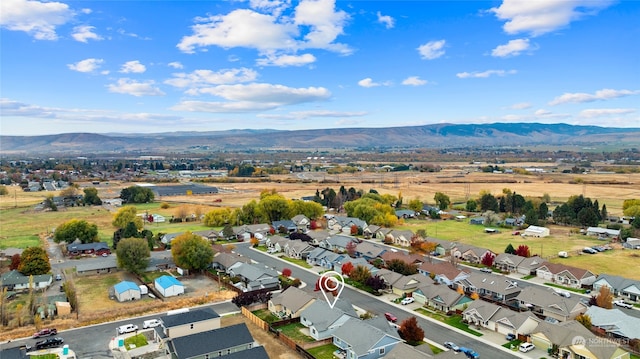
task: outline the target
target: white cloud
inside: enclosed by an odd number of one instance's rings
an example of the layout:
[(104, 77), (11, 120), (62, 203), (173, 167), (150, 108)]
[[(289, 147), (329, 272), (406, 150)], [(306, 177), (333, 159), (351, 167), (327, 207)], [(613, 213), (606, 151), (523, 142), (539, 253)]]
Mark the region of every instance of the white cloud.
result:
[(254, 9), (261, 10), (272, 14), (278, 16), (285, 10), (290, 7), (292, 1), (288, 0), (250, 0), (250, 7)]
[(418, 76), (410, 76), (402, 81), (403, 86), (404, 85), (419, 86), (427, 84), (427, 81), (425, 80), (420, 79)]
[(378, 22), (384, 24), (387, 29), (390, 29), (394, 27), (395, 20), (393, 17), (386, 15), (382, 15), (380, 11), (379, 12), (378, 10), (377, 15)]
[(567, 103), (579, 103), (592, 102), (600, 100), (605, 100), (638, 94), (640, 94), (640, 90), (621, 90), (607, 89), (597, 90), (594, 94), (582, 93), (566, 93), (553, 99), (553, 100), (549, 102), (549, 105), (555, 105)]
[[(267, 14), (248, 9), (237, 9), (225, 15), (215, 15), (196, 19), (197, 24), (191, 27), (192, 35), (184, 36), (176, 47), (186, 53), (192, 53), (199, 49), (205, 50), (209, 46), (217, 46), (225, 48), (241, 47), (257, 49), (261, 55), (269, 53), (294, 53), (302, 49), (323, 49), (344, 54), (348, 54), (352, 51), (347, 45), (335, 42), (336, 38), (343, 33), (343, 28), (349, 18), (346, 12), (335, 9), (335, 0), (301, 0), (295, 8), (293, 17), (281, 16), (278, 10)], [(250, 4), (262, 11), (272, 9), (272, 5), (280, 2), (254, 1)], [(281, 6), (287, 6), (288, 2), (283, 2)]]
[(155, 81), (151, 80), (145, 81), (137, 81), (132, 79), (126, 78), (119, 78), (116, 84), (109, 84), (107, 87), (109, 92), (116, 93), (127, 94), (132, 95), (137, 97), (144, 96), (161, 96), (166, 94), (159, 89), (159, 88), (155, 86)]
[(83, 26), (78, 26), (74, 27), (73, 31), (72, 36), (75, 40), (81, 42), (86, 43), (90, 40), (102, 40), (103, 38), (94, 32), (95, 27), (86, 25), (81, 25)]
[(487, 78), (494, 75), (499, 76), (503, 76), (515, 74), (518, 72), (515, 70), (486, 70), (488, 71), (478, 72), (466, 72), (458, 73), (455, 75), (459, 78)]
[(100, 66), (104, 61), (103, 59), (89, 58), (88, 59), (82, 60), (74, 64), (68, 64), (67, 67), (72, 70), (80, 72), (87, 73), (92, 72), (100, 67)]
[(268, 55), (263, 58), (257, 59), (256, 63), (260, 66), (278, 66), (282, 67), (291, 66), (303, 66), (312, 63), (316, 61), (316, 57), (314, 55), (306, 53), (308, 54), (296, 55)]
[(573, 117), (568, 114), (559, 114), (551, 112), (545, 109), (539, 109), (528, 115), (521, 115), (509, 114), (501, 117), (501, 120), (505, 121), (514, 122), (532, 122), (539, 121), (544, 122), (555, 121), (555, 122), (567, 119)]
[(498, 46), (492, 50), (492, 56), (497, 57), (519, 56), (522, 52), (527, 50), (531, 48), (530, 47), (529, 39), (514, 39), (516, 40), (511, 40), (506, 44)]
[(71, 20), (75, 15), (68, 5), (60, 2), (45, 2), (26, 0), (4, 0), (0, 2), (0, 27), (13, 31), (24, 31), (38, 40), (57, 40), (58, 36), (56, 32), (56, 27), (64, 24)]
[(121, 68), (119, 72), (124, 73), (144, 73), (146, 70), (146, 66), (142, 64), (137, 60), (132, 60), (134, 61), (129, 61), (124, 63)]
[(310, 118), (315, 118), (319, 117), (326, 118), (338, 118), (355, 117), (359, 117), (367, 115), (369, 113), (363, 111), (357, 112), (330, 111), (328, 110), (310, 110), (308, 111), (297, 111), (282, 115), (278, 114), (260, 114), (256, 116), (258, 117), (268, 119), (281, 120), (298, 120)]
[(533, 36), (545, 34), (567, 26), (571, 22), (579, 19), (585, 16), (595, 14), (600, 10), (609, 6), (614, 1), (610, 0), (601, 0), (597, 1), (587, 0), (578, 0), (574, 1), (562, 0), (530, 1), (531, 0), (503, 0), (502, 4), (498, 7), (488, 10), (494, 13), (498, 19), (505, 21), (502, 29), (508, 34), (529, 33)]
[(587, 109), (583, 110), (579, 113), (579, 117), (586, 118), (590, 118), (605, 117), (617, 115), (623, 115), (637, 112), (636, 109), (624, 108), (614, 108), (612, 109)]
[(84, 14), (91, 14), (92, 12), (92, 10), (88, 8), (84, 8), (79, 11), (82, 12)]
[(358, 80), (358, 85), (362, 87), (368, 88), (380, 86), (382, 85), (379, 83), (374, 82), (371, 78), (366, 78), (359, 81)]
[(445, 54), (445, 52), (443, 49), (446, 43), (446, 40), (438, 40), (436, 41), (431, 41), (424, 44), (418, 47), (417, 49), (420, 54), (422, 59), (426, 59), (430, 60), (439, 58)]
[(179, 62), (172, 62), (168, 63), (168, 66), (173, 68), (176, 69), (182, 69), (185, 67)]
[(247, 68), (237, 68), (235, 69), (224, 69), (219, 71), (203, 70), (196, 70), (190, 73), (177, 73), (173, 74), (173, 78), (166, 80), (164, 83), (181, 88), (196, 88), (214, 85), (230, 84), (254, 81), (258, 75), (254, 70)]
[(512, 109), (520, 110), (524, 109), (527, 109), (531, 107), (532, 106), (530, 103), (526, 102), (522, 102), (520, 103), (516, 103), (509, 107)]

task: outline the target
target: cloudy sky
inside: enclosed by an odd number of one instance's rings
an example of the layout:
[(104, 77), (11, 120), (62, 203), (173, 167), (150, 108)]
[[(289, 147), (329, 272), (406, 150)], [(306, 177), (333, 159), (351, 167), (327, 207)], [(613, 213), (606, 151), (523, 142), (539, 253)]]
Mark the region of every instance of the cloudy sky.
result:
[(599, 0), (407, 1), (261, 0), (237, 1), (51, 1), (1, 0), (0, 5), (0, 130), (3, 135), (51, 134), (73, 132), (130, 132), (205, 131), (252, 128), (299, 129), (402, 126), (444, 123), (541, 122), (640, 128), (640, 2)]

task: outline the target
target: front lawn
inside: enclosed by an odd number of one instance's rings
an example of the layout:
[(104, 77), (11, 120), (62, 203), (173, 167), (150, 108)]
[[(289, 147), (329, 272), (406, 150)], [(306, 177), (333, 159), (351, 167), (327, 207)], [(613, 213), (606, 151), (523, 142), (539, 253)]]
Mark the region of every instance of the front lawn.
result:
[(280, 259), (293, 263), (304, 268), (310, 269), (313, 267), (312, 266), (308, 264), (305, 260), (299, 259), (290, 258), (285, 256), (281, 256)]
[(519, 346), (519, 345), (523, 342), (517, 339), (515, 339), (513, 340), (508, 342), (502, 345), (504, 347), (511, 350), (516, 351), (517, 351)]
[(335, 351), (339, 349), (338, 347), (332, 344), (325, 344), (327, 345), (320, 346), (307, 350), (314, 358), (319, 359), (333, 359), (335, 358), (333, 354)]
[(301, 332), (301, 329), (305, 329), (305, 326), (299, 323), (293, 323), (277, 328), (277, 330), (291, 339), (296, 342), (302, 343), (307, 342), (313, 342), (316, 340), (311, 337), (306, 335)]
[(455, 327), (478, 337), (483, 335), (483, 334), (472, 329), (470, 329), (468, 325), (462, 322), (463, 318), (460, 316), (452, 316), (446, 319), (445, 318), (445, 323), (451, 326)]
[(545, 283), (545, 285), (561, 289), (565, 290), (582, 294), (586, 294), (586, 290), (584, 289), (579, 289), (568, 287), (563, 286), (548, 282)]
[(124, 343), (125, 349), (129, 350), (137, 348), (144, 346), (148, 344), (146, 337), (142, 334), (137, 334), (137, 335), (125, 338)]

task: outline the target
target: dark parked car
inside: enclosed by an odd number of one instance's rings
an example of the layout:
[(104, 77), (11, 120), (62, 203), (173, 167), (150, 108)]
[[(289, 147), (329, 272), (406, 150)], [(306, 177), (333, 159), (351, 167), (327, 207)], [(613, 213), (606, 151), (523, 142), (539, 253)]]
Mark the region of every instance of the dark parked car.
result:
[(53, 338), (50, 338), (42, 341), (36, 342), (35, 346), (37, 350), (42, 349), (57, 347), (61, 345), (65, 341), (61, 338), (57, 337)]
[(507, 334), (505, 338), (507, 341), (511, 341), (516, 339), (516, 336), (512, 333), (508, 333), (510, 334)]
[(37, 338), (49, 336), (57, 335), (57, 329), (53, 328), (45, 328), (33, 334), (33, 338)]

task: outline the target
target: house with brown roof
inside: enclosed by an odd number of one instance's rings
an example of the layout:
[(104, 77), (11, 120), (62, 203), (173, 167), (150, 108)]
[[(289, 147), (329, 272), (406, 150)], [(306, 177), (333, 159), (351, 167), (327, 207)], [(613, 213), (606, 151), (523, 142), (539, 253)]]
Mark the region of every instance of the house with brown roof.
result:
[(556, 284), (574, 288), (579, 288), (592, 285), (596, 280), (596, 275), (589, 270), (573, 267), (558, 263), (546, 262), (536, 270), (536, 276), (546, 281), (552, 282)]
[(407, 264), (414, 264), (418, 266), (425, 262), (425, 257), (415, 254), (411, 254), (402, 252), (387, 251), (381, 255), (381, 259), (387, 264), (396, 259), (402, 261)]
[(280, 318), (296, 318), (300, 316), (301, 312), (312, 304), (316, 299), (316, 298), (304, 291), (292, 286), (291, 286), (269, 300), (268, 305), (269, 311)]

